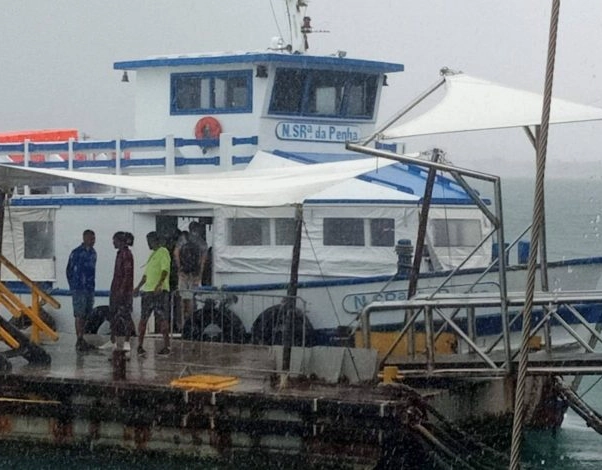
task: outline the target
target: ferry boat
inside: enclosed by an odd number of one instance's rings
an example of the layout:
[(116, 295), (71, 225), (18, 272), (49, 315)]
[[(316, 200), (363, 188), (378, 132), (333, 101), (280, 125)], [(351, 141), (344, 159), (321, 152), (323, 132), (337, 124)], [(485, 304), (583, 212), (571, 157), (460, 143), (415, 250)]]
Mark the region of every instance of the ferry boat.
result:
[[(296, 218), (302, 202), (303, 223), (297, 285), (299, 338), (306, 344), (348, 344), (364, 307), (376, 300), (404, 300), (407, 295), (413, 258), (420, 256), (417, 292), (500, 292), (499, 273), (493, 256), (504, 243), (504, 237), (493, 240), (494, 224), (482, 210), (496, 202), (479, 197), (447, 174), (439, 174), (428, 189), (428, 169), (418, 163), (431, 160), (437, 149), (394, 163), (345, 149), (348, 142), (360, 142), (377, 131), (379, 102), (388, 74), (404, 72), (404, 64), (352, 58), (340, 53), (324, 56), (307, 54), (307, 36), (311, 31), (310, 19), (302, 15), (297, 1), (288, 0), (293, 27), (291, 44), (277, 38), (263, 51), (160, 56), (116, 62), (113, 66), (128, 78), (135, 73), (136, 98), (135, 137), (105, 141), (80, 140), (74, 134), (49, 142), (34, 134), (23, 134), (19, 142), (0, 136), (1, 176), (4, 190), (10, 193), (5, 213), (2, 252), (12, 262), (61, 301), (61, 310), (51, 311), (61, 332), (73, 329), (65, 270), (69, 252), (80, 243), (83, 229), (95, 230), (99, 257), (97, 269), (97, 305), (106, 304), (113, 266), (112, 234), (120, 229), (134, 233), (136, 240), (133, 250), (139, 280), (148, 251), (144, 234), (156, 230), (170, 240), (193, 220), (202, 223), (212, 255), (210, 280), (198, 288), (197, 299), (220, 299), (227, 314), (227, 323), (204, 325), (200, 336), (220, 340), (272, 341), (277, 308), (289, 293)], [(601, 289), (602, 258), (549, 262), (548, 270), (555, 290), (566, 291)], [(499, 264), (513, 263), (506, 271), (508, 291), (524, 290), (528, 243), (520, 243), (521, 257), (500, 257)], [(500, 312), (490, 308), (477, 318), (476, 335), (491, 338), (501, 331)], [(398, 310), (373, 317), (372, 326), (386, 330), (398, 328), (405, 323)], [(429, 196), (428, 220), (422, 240), (418, 235), (427, 189)], [(600, 311), (594, 304), (583, 311), (587, 323), (597, 323)], [(2, 279), (26, 297), (27, 290), (3, 270)], [(375, 141), (373, 147), (394, 156), (397, 145)]]

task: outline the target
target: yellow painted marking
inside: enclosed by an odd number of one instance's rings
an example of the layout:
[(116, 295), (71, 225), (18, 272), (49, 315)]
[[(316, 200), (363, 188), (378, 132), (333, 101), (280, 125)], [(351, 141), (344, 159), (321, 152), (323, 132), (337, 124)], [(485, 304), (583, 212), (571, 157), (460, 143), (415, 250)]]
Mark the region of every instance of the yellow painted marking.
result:
[(235, 377), (231, 376), (207, 375), (192, 375), (173, 380), (170, 384), (171, 386), (189, 389), (206, 390), (220, 390), (237, 384), (239, 380)]

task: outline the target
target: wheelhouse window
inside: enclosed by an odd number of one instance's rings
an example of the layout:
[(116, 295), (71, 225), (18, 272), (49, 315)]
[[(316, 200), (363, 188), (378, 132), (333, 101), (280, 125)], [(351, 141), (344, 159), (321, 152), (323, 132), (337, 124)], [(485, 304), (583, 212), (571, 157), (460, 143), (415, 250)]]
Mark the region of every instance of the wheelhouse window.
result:
[(43, 221), (33, 222), (23, 222), (24, 238), (24, 259), (54, 259), (54, 233), (53, 222), (49, 221)]
[(196, 114), (243, 113), (252, 111), (252, 72), (248, 70), (205, 73), (180, 73), (171, 75), (171, 114)]
[(479, 220), (471, 219), (433, 219), (429, 221), (432, 230), (433, 244), (436, 247), (474, 247), (481, 241), (482, 235), (481, 224)]
[(369, 119), (373, 117), (379, 75), (322, 70), (290, 69), (278, 68), (276, 72), (272, 95), (269, 110), (269, 114), (285, 114), (301, 116)]

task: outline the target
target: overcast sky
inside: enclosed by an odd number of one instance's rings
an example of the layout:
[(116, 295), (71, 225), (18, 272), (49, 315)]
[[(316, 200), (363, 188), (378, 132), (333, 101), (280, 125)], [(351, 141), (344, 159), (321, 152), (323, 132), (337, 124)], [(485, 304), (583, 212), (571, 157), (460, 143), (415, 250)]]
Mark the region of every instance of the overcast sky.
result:
[[(93, 138), (106, 139), (133, 135), (133, 83), (121, 83), (121, 73), (113, 69), (113, 62), (156, 55), (229, 50), (266, 50), (272, 36), (288, 34), (280, 0), (16, 0), (3, 2), (0, 20), (0, 132), (36, 128), (74, 127)], [(447, 66), (482, 78), (542, 93), (544, 84), (551, 0), (311, 0), (307, 12), (315, 29), (329, 32), (310, 35), (310, 52), (328, 54), (345, 49), (349, 57), (386, 60), (405, 64), (405, 72), (389, 76), (380, 117), (384, 121), (437, 80), (440, 67)], [(602, 108), (602, 0), (562, 0), (554, 86), (554, 96)], [(534, 152), (521, 130), (507, 130), (494, 133), (475, 133), (408, 140), (408, 149), (414, 151), (435, 146), (443, 148), (454, 163), (472, 165), (479, 161), (494, 172), (520, 165), (530, 171)], [(599, 161), (602, 141), (602, 122), (552, 127), (548, 157), (551, 170), (560, 162)], [(595, 163), (594, 173), (602, 176), (602, 163)], [(497, 169), (492, 162), (502, 162)]]

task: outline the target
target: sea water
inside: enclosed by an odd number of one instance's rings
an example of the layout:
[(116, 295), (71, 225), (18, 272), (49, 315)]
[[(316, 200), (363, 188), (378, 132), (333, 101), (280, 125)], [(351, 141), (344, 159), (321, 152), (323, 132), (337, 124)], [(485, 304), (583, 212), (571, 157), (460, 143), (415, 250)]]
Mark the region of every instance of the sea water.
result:
[[(602, 256), (602, 179), (593, 176), (589, 178), (548, 180), (545, 186), (547, 247), (549, 261), (586, 256)], [(208, 461), (190, 459), (166, 458), (156, 459), (117, 453), (113, 455), (98, 455), (86, 449), (76, 450), (20, 448), (0, 444), (0, 468), (40, 469), (62, 469), (67, 465), (73, 469), (136, 469), (195, 468), (216, 469), (235, 468)], [(530, 468), (553, 470), (567, 470), (602, 469), (602, 436), (586, 426), (581, 418), (569, 410), (562, 426), (557, 432), (526, 432), (523, 444), (523, 462)], [(533, 179), (502, 179), (503, 204), (506, 242), (511, 242), (529, 223), (532, 217), (534, 186)], [(602, 413), (602, 380), (598, 377), (585, 377), (578, 391), (587, 403)], [(277, 468), (296, 468), (295, 462), (281, 463)], [(490, 188), (479, 188), (482, 195), (491, 196)]]
[[(584, 178), (548, 179), (545, 184), (546, 217), (546, 243), (549, 261), (587, 256), (602, 256), (602, 180), (598, 175)], [(531, 468), (554, 470), (572, 469), (576, 470), (595, 469), (602, 469), (602, 436), (587, 426), (579, 416), (570, 410), (566, 414), (562, 427), (556, 432), (526, 432), (523, 444), (523, 461)], [(506, 241), (511, 242), (529, 223), (532, 217), (534, 190), (534, 180), (526, 179), (502, 179), (502, 194)], [(602, 413), (602, 381), (599, 376), (583, 377), (578, 392), (588, 404), (598, 411)]]

